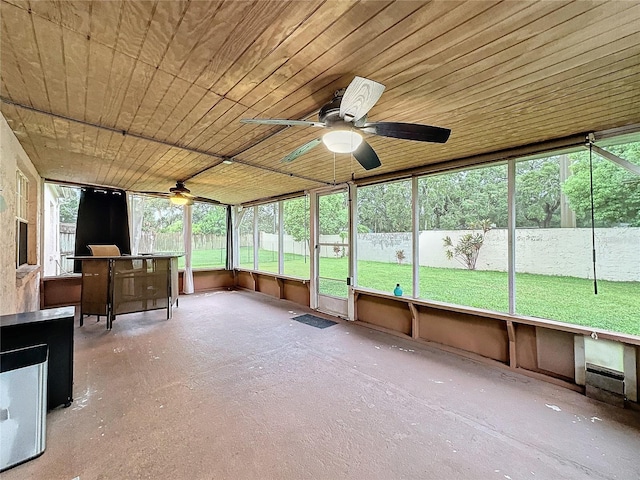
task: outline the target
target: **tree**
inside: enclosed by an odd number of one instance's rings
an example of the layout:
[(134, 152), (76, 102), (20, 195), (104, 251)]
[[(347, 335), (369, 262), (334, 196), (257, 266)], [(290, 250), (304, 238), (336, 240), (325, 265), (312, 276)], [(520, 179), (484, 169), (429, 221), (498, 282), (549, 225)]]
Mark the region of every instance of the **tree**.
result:
[(284, 226), (284, 230), (286, 234), (291, 236), (296, 242), (304, 241), (309, 239), (309, 210), (307, 197), (301, 197), (285, 201), (283, 206), (284, 214), (283, 222)]
[[(320, 197), (319, 207), (320, 213), (320, 218), (319, 233), (323, 235), (339, 235), (342, 233), (346, 234), (348, 226), (348, 201), (346, 193), (340, 194), (324, 195)], [(301, 241), (305, 240), (309, 243), (309, 211), (308, 200), (305, 196), (294, 199), (285, 201), (284, 206), (284, 218), (283, 220), (285, 233), (292, 236), (295, 241)]]
[(470, 270), (475, 270), (480, 248), (482, 247), (486, 234), (491, 228), (488, 220), (485, 219), (477, 224), (471, 226), (474, 230), (478, 228), (482, 229), (482, 233), (474, 232), (463, 234), (454, 245), (450, 236), (443, 237), (443, 243), (446, 248), (446, 255), (449, 260), (454, 258)]
[(143, 199), (143, 216), (142, 231), (147, 232), (159, 233), (170, 232), (182, 232), (182, 222), (183, 208), (172, 204), (165, 198), (147, 197), (146, 195)]
[(63, 193), (59, 201), (59, 207), (60, 223), (76, 223), (79, 204), (80, 192), (79, 188), (59, 186)]
[(560, 157), (554, 157), (535, 159), (516, 163), (516, 223), (518, 227), (531, 227), (546, 228), (560, 226), (560, 218), (556, 213), (560, 207), (561, 202), (560, 169)]
[[(640, 178), (610, 161), (593, 154), (593, 181), (594, 215), (596, 226), (607, 227), (621, 225), (640, 226)], [(563, 185), (563, 191), (567, 195), (571, 207), (576, 213), (578, 226), (591, 226), (591, 205), (589, 155), (588, 151), (570, 155), (574, 161), (571, 167), (572, 174)], [(635, 164), (640, 166), (640, 142), (623, 145), (608, 147), (607, 150)]]
[(192, 209), (192, 230), (194, 234), (211, 234), (219, 236), (222, 236), (226, 234), (227, 227), (226, 222), (226, 208), (222, 206), (208, 204), (206, 203), (195, 202)]
[(411, 184), (408, 180), (398, 182), (386, 183), (365, 187), (358, 190), (358, 226), (366, 227), (365, 232), (381, 233), (410, 232), (412, 227), (411, 214)]
[(418, 183), (420, 199), (419, 205), (420, 229), (443, 229), (448, 230), (469, 228), (481, 219), (488, 219), (490, 224), (500, 227), (507, 227), (507, 172), (506, 165), (489, 166), (421, 178)]

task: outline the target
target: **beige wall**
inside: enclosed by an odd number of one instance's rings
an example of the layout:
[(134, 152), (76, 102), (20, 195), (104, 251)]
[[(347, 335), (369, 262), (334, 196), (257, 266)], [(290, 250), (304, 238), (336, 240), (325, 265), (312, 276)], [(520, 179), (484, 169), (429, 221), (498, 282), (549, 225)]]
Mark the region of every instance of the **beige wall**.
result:
[[(38, 267), (40, 254), (40, 207), (42, 191), (41, 180), (34, 166), (4, 118), (0, 113), (0, 192), (7, 206), (0, 211), (0, 314), (6, 314), (37, 310), (39, 306), (39, 281), (40, 275)], [(29, 181), (29, 204), (28, 209), (29, 233), (28, 266), (16, 270), (16, 169), (20, 169)]]

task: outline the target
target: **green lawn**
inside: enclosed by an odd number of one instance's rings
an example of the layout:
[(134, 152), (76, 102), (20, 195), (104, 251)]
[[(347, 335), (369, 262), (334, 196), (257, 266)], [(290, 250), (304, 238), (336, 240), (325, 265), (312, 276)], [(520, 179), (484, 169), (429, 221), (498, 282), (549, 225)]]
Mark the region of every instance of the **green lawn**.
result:
[[(523, 274), (516, 274), (516, 310), (519, 314), (549, 319), (636, 335), (640, 335), (640, 282), (626, 282), (598, 281), (598, 295), (593, 294), (593, 280), (570, 277)], [(508, 312), (508, 278), (506, 272), (478, 271), (425, 267), (420, 267), (420, 298), (428, 299), (504, 312)], [(398, 282), (406, 295), (412, 295), (412, 269), (410, 265), (389, 264), (380, 262), (360, 261), (358, 265), (358, 286), (391, 293)], [(309, 258), (287, 254), (285, 258), (285, 275), (309, 279)], [(342, 279), (346, 277), (347, 258), (321, 258), (321, 271), (323, 277)], [(259, 269), (263, 271), (278, 272), (278, 261), (276, 252), (259, 251)], [(221, 259), (221, 251), (211, 251), (193, 252), (193, 266), (224, 266), (224, 259), (216, 265), (204, 262), (210, 258)], [(320, 288), (322, 293), (340, 296), (346, 295), (347, 288), (344, 282), (321, 280)], [(252, 254), (245, 247), (241, 252), (241, 268), (253, 268)]]

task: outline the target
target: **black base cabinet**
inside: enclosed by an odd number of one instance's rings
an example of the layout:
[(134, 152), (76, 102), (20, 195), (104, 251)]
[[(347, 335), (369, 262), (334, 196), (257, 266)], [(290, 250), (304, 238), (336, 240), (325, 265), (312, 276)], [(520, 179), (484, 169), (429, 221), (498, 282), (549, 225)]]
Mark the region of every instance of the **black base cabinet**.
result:
[(0, 351), (4, 352), (10, 350), (42, 344), (46, 344), (49, 349), (48, 373), (47, 382), (47, 408), (50, 410), (61, 405), (68, 406), (73, 402), (73, 367), (75, 307), (63, 307), (30, 312), (0, 316)]

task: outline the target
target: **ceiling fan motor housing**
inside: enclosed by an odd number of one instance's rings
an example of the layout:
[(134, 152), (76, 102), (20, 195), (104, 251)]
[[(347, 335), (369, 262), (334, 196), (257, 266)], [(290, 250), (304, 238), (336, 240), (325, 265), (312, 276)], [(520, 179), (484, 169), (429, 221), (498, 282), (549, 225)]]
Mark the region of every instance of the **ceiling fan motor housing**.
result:
[(190, 193), (190, 190), (185, 187), (184, 182), (180, 181), (176, 181), (176, 187), (174, 187), (170, 188), (170, 192), (175, 193)]
[(343, 97), (344, 89), (337, 90), (332, 100), (328, 103), (322, 106), (318, 113), (319, 121), (327, 124), (327, 126), (331, 126), (331, 122), (332, 123), (339, 119), (340, 107)]

